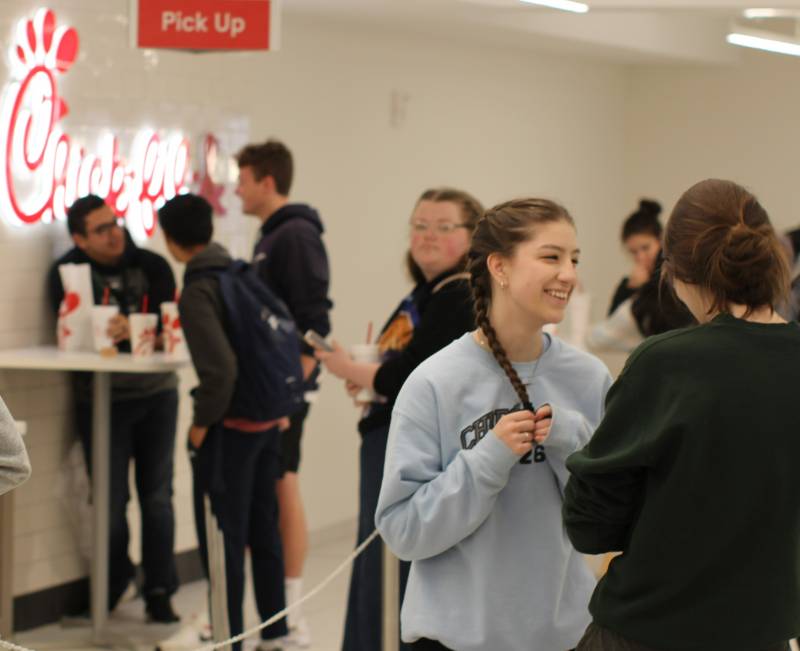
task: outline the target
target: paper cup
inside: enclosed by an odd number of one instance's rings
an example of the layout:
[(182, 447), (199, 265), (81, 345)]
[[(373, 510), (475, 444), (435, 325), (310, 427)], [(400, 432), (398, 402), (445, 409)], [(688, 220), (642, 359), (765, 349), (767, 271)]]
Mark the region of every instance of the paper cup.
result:
[(165, 356), (172, 358), (184, 358), (189, 354), (181, 325), (177, 303), (173, 301), (161, 302), (162, 335), (163, 334)]
[(132, 354), (134, 359), (143, 359), (152, 356), (154, 352), (158, 320), (158, 315), (150, 313), (134, 313), (129, 315), (130, 337)]
[[(357, 344), (350, 347), (350, 351), (354, 361), (364, 363), (376, 363), (380, 362), (380, 353), (378, 345), (372, 344)], [(376, 398), (375, 392), (364, 387), (356, 396), (356, 400), (360, 402), (373, 402)]]
[(109, 325), (109, 321), (115, 316), (119, 314), (119, 307), (116, 305), (94, 305), (91, 309), (93, 340), (93, 344), (95, 352), (101, 352), (111, 350), (115, 345), (113, 340), (107, 333)]

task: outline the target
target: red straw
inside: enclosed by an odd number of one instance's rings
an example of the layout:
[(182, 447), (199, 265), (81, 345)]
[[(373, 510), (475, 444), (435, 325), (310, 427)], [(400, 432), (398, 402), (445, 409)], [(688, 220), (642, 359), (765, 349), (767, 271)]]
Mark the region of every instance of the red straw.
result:
[(107, 284), (103, 289), (102, 305), (108, 305), (109, 303), (110, 292), (110, 288)]
[(173, 298), (175, 303), (178, 303), (179, 301), (179, 291), (177, 287), (176, 288), (174, 292), (174, 296)]
[(368, 324), (366, 342), (368, 346), (371, 342), (372, 338), (373, 323), (371, 320)]
[(148, 312), (149, 302), (149, 298), (148, 294), (144, 293), (142, 300), (142, 310), (143, 314)]

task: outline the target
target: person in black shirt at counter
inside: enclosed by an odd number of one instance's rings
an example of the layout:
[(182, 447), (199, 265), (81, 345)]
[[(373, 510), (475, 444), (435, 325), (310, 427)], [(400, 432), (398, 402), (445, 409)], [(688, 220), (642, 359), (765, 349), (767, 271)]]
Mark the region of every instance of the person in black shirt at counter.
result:
[[(175, 521), (172, 500), (172, 489), (175, 435), (178, 406), (177, 377), (174, 373), (140, 374), (113, 373), (112, 378), (110, 465), (109, 610), (113, 610), (135, 577), (135, 569), (128, 555), (129, 533), (126, 512), (129, 499), (128, 474), (131, 459), (135, 460), (135, 477), (142, 518), (142, 564), (144, 572), (143, 592), (148, 620), (161, 623), (179, 621), (172, 608), (170, 597), (178, 588), (174, 551)], [(109, 332), (122, 352), (130, 350), (127, 314), (140, 311), (144, 296), (148, 295), (149, 311), (159, 315), (161, 302), (174, 300), (175, 282), (171, 268), (163, 257), (136, 246), (109, 205), (96, 195), (89, 195), (75, 201), (67, 212), (67, 226), (75, 246), (53, 264), (48, 276), (48, 289), (52, 310), (57, 314), (64, 294), (58, 266), (67, 263), (90, 263), (95, 304), (101, 303), (106, 287), (110, 304), (119, 306), (120, 314), (111, 321)], [(77, 428), (83, 445), (87, 467), (91, 473), (92, 379), (91, 373), (72, 373)]]
[(661, 205), (653, 200), (642, 199), (638, 209), (625, 220), (622, 230), (621, 241), (635, 263), (630, 274), (622, 279), (615, 292), (610, 305), (607, 318), (593, 326), (587, 340), (590, 349), (599, 350), (606, 349), (631, 350), (644, 338), (693, 324), (694, 319), (683, 304), (670, 292), (662, 291), (661, 274), (663, 261), (662, 246), (663, 229), (659, 219)]
[[(475, 328), (466, 262), (472, 232), (483, 211), (481, 204), (466, 192), (448, 188), (425, 191), (417, 201), (410, 223), (410, 248), (407, 254), (407, 267), (416, 285), (390, 316), (378, 339), (380, 363), (356, 363), (335, 341), (333, 353), (317, 352), (317, 356), (331, 373), (347, 381), (348, 392), (354, 397), (364, 387), (374, 390), (378, 398), (367, 406), (359, 424), (361, 437), (358, 545), (375, 529), (374, 520), (383, 474), (383, 468), (392, 406), (405, 380), (420, 363), (455, 339)], [(380, 542), (375, 540), (355, 562), (352, 572), (342, 651), (373, 651), (381, 647), (382, 560)], [(401, 569), (401, 597), (403, 592), (409, 564), (402, 564)]]
[(642, 199), (637, 210), (628, 217), (623, 224), (621, 235), (622, 244), (634, 262), (630, 274), (623, 278), (614, 293), (608, 312), (609, 316), (625, 301), (636, 296), (639, 289), (645, 285), (655, 272), (662, 246), (661, 240), (663, 229), (659, 219), (662, 208), (658, 202), (648, 199)]
[(620, 551), (594, 592), (590, 605), (593, 621), (576, 651), (698, 651), (703, 650), (768, 651), (788, 649), (787, 641), (800, 634), (800, 495), (795, 489), (796, 459), (800, 458), (800, 413), (797, 409), (797, 388), (800, 384), (800, 325), (786, 322), (776, 311), (789, 290), (788, 264), (766, 212), (751, 193), (730, 181), (706, 180), (690, 188), (677, 203), (666, 229), (664, 273), (700, 325), (652, 337), (636, 349), (607, 397), (605, 416), (588, 445), (566, 461), (572, 476), (566, 487), (563, 511), (567, 533), (578, 551), (590, 554)]

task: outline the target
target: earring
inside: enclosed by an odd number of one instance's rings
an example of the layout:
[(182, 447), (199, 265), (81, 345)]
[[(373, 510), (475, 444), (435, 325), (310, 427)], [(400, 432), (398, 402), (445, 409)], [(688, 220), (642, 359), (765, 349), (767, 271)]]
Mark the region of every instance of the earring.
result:
[(502, 287), (500, 288), (504, 290), (507, 288), (507, 284), (506, 281), (501, 281), (500, 286)]

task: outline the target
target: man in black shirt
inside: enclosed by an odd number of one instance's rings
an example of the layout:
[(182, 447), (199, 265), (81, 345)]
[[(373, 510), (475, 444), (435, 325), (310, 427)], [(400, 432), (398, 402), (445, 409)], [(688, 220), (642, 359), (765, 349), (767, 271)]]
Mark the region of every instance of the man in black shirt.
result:
[[(142, 374), (113, 373), (112, 378), (110, 485), (109, 609), (114, 608), (136, 574), (128, 554), (129, 534), (126, 511), (129, 498), (128, 473), (131, 458), (135, 461), (135, 475), (142, 520), (142, 562), (144, 573), (143, 591), (148, 619), (158, 622), (173, 622), (179, 619), (172, 609), (170, 599), (178, 586), (174, 554), (174, 515), (172, 503), (172, 488), (175, 434), (178, 404), (177, 379), (174, 373)], [(106, 290), (110, 304), (119, 306), (120, 314), (110, 322), (109, 334), (121, 350), (130, 350), (128, 314), (141, 311), (144, 295), (148, 296), (150, 312), (159, 313), (161, 302), (174, 300), (175, 284), (171, 268), (161, 256), (136, 246), (110, 207), (100, 197), (89, 195), (75, 201), (68, 211), (68, 228), (75, 246), (53, 264), (47, 279), (52, 309), (57, 313), (64, 294), (58, 266), (67, 263), (89, 263), (95, 303), (100, 303)], [(73, 373), (73, 383), (77, 428), (83, 444), (87, 466), (91, 473), (92, 378), (90, 373)]]

